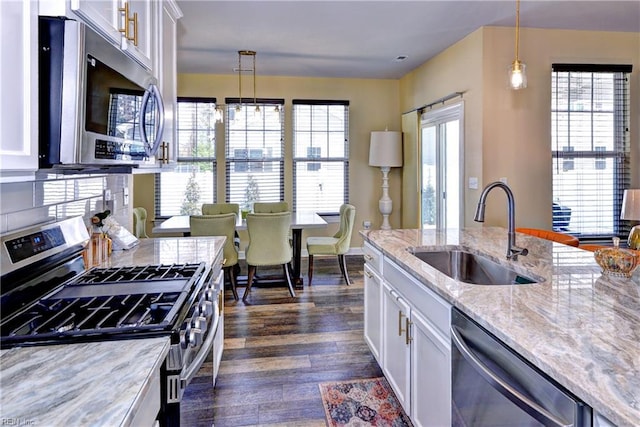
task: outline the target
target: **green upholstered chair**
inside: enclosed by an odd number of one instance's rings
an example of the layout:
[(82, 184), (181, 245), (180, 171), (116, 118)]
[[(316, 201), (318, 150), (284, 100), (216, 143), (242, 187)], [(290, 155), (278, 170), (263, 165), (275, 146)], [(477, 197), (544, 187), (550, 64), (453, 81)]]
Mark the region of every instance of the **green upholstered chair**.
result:
[(238, 217), (240, 214), (239, 204), (233, 203), (212, 203), (208, 204), (203, 204), (201, 210), (202, 208), (202, 215), (216, 215), (230, 213), (235, 213)]
[[(211, 203), (209, 204), (203, 204), (201, 208), (202, 215), (217, 215), (231, 213), (235, 213), (238, 218), (240, 214), (239, 204), (233, 203)], [(240, 238), (237, 230), (234, 235), (234, 243), (238, 252), (240, 248)], [(237, 264), (234, 269), (236, 276), (240, 274), (240, 268)]]
[(223, 249), (223, 259), (224, 257), (223, 269), (228, 281), (231, 285), (232, 292), (235, 300), (239, 300), (236, 288), (237, 280), (237, 271), (234, 267), (238, 265), (238, 251), (234, 243), (234, 239), (236, 228), (236, 219), (237, 217), (235, 213), (227, 213), (218, 215), (194, 215), (190, 216), (190, 232), (192, 236), (225, 236), (226, 240)]
[(355, 218), (356, 211), (354, 206), (349, 204), (343, 204), (340, 208), (340, 226), (338, 232), (332, 237), (311, 237), (307, 238), (307, 250), (309, 255), (308, 262), (308, 274), (309, 286), (312, 284), (314, 255), (337, 255), (340, 269), (343, 276), (347, 284), (350, 285), (347, 269), (345, 255), (349, 249)]
[(147, 212), (145, 208), (141, 207), (137, 207), (133, 209), (133, 223), (134, 235), (139, 238), (148, 238), (146, 231)]
[(255, 202), (253, 205), (253, 213), (270, 213), (285, 212), (289, 211), (288, 203), (284, 201), (278, 202)]
[(279, 213), (249, 213), (246, 218), (249, 243), (245, 251), (245, 256), (248, 267), (248, 276), (247, 285), (243, 297), (244, 302), (249, 295), (257, 266), (265, 266), (282, 265), (290, 294), (295, 297), (290, 271), (292, 256), (292, 249), (288, 237), (291, 221), (291, 212), (281, 212)]

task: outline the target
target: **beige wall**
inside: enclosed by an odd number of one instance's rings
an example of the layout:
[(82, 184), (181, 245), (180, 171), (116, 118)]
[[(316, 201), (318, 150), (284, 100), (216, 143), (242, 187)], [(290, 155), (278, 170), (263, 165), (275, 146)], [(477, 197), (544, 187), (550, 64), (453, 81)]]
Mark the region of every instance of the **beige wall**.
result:
[[(464, 161), (463, 183), (471, 176), (482, 178), (482, 137), (481, 133), (483, 113), (482, 106), (483, 95), (482, 76), (482, 52), (483, 35), (482, 31), (476, 31), (407, 75), (400, 80), (401, 108), (403, 112), (415, 109), (456, 92), (463, 92), (465, 125), (463, 139)], [(417, 216), (418, 196), (415, 176), (418, 169), (418, 160), (417, 155), (413, 162), (404, 166), (404, 180), (407, 186), (414, 188), (415, 198), (406, 200), (403, 208), (411, 211), (402, 213), (408, 227), (415, 228), (418, 224)], [(467, 191), (464, 197), (466, 206), (470, 205), (477, 196)], [(464, 222), (468, 225), (472, 223), (473, 213), (466, 209)], [(460, 102), (460, 98), (456, 98), (446, 104)], [(442, 105), (435, 105), (434, 109)]]
[[(381, 216), (378, 210), (378, 201), (381, 196), (381, 173), (379, 169), (368, 166), (368, 156), (370, 132), (376, 130), (400, 130), (399, 80), (275, 77), (258, 75), (256, 94), (260, 98), (285, 98), (285, 200), (292, 204), (292, 156), (291, 99), (304, 99), (350, 100), (349, 146), (350, 178), (349, 199), (357, 209), (356, 222), (351, 247), (361, 246), (362, 240), (357, 232), (361, 229), (363, 220), (371, 220), (375, 229), (381, 224)], [(216, 97), (219, 104), (224, 102), (225, 97), (238, 97), (238, 84), (237, 75), (180, 74), (178, 78), (178, 96)], [(393, 227), (400, 227), (401, 175), (400, 169), (393, 169), (390, 175), (390, 195), (394, 202), (394, 211), (389, 219)], [(135, 201), (153, 202), (147, 196), (153, 193), (153, 180), (135, 178)], [(217, 194), (224, 196), (224, 168), (219, 168)], [(217, 141), (224, 141), (224, 127), (220, 126), (217, 132)], [(330, 225), (323, 234), (334, 234), (338, 226)], [(223, 159), (224, 149), (219, 145), (218, 157)], [(253, 96), (252, 88), (249, 88), (242, 96)], [(324, 231), (313, 232), (318, 235)]]
[[(640, 187), (640, 167), (639, 99), (636, 95), (640, 92), (640, 33), (595, 32), (533, 29), (521, 29), (520, 59), (527, 64), (528, 88), (521, 91), (510, 91), (507, 86), (507, 70), (514, 56), (514, 28), (486, 27), (478, 30), (400, 80), (401, 106), (403, 111), (420, 106), (454, 91), (464, 91), (465, 109), (465, 184), (469, 176), (478, 176), (482, 186), (504, 177), (514, 192), (517, 204), (516, 221), (519, 226), (550, 228), (552, 223), (550, 200), (552, 199), (550, 137), (551, 63), (620, 63), (633, 65), (631, 88), (633, 102), (631, 108), (632, 174), (632, 186)], [(506, 207), (504, 195), (496, 196), (492, 194), (488, 203), (485, 224), (506, 226)], [(473, 215), (481, 189), (471, 190), (467, 188), (465, 192), (465, 226), (474, 226)]]

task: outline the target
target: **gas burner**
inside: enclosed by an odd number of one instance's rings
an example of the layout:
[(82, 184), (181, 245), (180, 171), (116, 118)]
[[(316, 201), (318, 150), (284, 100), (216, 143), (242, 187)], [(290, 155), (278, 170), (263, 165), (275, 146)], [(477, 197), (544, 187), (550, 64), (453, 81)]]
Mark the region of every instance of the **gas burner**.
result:
[(94, 268), (88, 271), (69, 283), (72, 286), (88, 284), (105, 284), (110, 283), (152, 281), (180, 279), (191, 278), (196, 274), (201, 266), (201, 264), (172, 264), (170, 265), (159, 265), (139, 266), (115, 268)]

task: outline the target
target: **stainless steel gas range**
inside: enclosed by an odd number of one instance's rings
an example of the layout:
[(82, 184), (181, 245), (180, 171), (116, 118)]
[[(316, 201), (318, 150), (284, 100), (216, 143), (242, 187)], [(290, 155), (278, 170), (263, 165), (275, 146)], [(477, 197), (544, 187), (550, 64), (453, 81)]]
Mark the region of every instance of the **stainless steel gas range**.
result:
[(216, 343), (215, 357), (219, 360), (222, 349), (222, 334), (223, 282), (221, 268), (222, 250), (213, 262), (202, 262), (171, 264), (136, 265), (122, 267), (95, 267), (85, 271), (82, 252), (89, 238), (81, 217), (15, 232), (2, 237), (1, 258), (2, 278), (0, 334), (0, 348), (7, 348), (93, 341), (132, 339), (167, 336), (171, 341), (169, 353), (161, 369), (161, 410), (158, 418), (162, 426), (180, 425), (180, 402), (185, 389)]

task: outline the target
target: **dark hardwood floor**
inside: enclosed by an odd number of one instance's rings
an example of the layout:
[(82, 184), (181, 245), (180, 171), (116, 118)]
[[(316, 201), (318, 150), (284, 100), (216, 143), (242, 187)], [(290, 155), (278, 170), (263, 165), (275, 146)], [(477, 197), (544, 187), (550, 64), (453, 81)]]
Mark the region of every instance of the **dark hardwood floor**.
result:
[[(336, 258), (315, 258), (313, 286), (309, 287), (306, 282), (303, 290), (296, 290), (296, 298), (291, 298), (286, 287), (254, 287), (247, 303), (234, 301), (230, 290), (226, 291), (225, 308), (225, 342), (220, 370), (215, 387), (211, 384), (212, 362), (208, 359), (187, 389), (182, 404), (181, 422), (183, 426), (297, 426), (325, 426), (325, 417), (318, 386), (320, 382), (379, 377), (383, 374), (363, 339), (363, 256), (348, 256), (348, 271), (353, 285), (347, 286), (342, 279)], [(239, 288), (240, 299), (245, 288)], [(306, 261), (302, 267), (306, 273)]]

